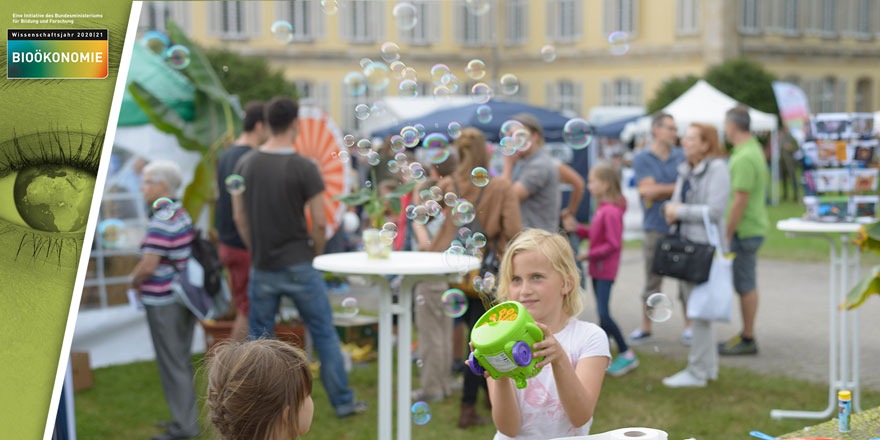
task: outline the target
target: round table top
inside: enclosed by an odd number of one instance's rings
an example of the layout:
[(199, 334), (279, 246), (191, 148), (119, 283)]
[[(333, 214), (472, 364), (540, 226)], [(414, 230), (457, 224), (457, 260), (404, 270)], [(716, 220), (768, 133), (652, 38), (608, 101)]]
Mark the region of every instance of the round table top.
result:
[(389, 259), (374, 259), (368, 258), (366, 252), (352, 252), (327, 254), (316, 257), (313, 261), (313, 267), (321, 271), (357, 275), (442, 275), (479, 269), (481, 263), (478, 258), (464, 255), (453, 256), (451, 261), (445, 258), (443, 253), (437, 252), (423, 252), (391, 251)]
[(856, 233), (864, 223), (834, 222), (821, 222), (806, 220), (798, 218), (791, 218), (777, 222), (777, 229), (788, 232), (823, 233)]

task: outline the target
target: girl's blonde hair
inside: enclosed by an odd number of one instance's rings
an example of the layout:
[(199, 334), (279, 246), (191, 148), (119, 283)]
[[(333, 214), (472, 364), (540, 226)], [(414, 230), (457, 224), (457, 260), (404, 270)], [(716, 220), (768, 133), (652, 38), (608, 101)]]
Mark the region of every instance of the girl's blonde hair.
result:
[(604, 198), (609, 201), (614, 201), (622, 199), (621, 176), (617, 168), (610, 163), (606, 162), (602, 162), (597, 164), (590, 169), (591, 173), (595, 173), (595, 177), (607, 184), (607, 192)]
[[(224, 440), (270, 440), (295, 438), (299, 430), (298, 416), (300, 407), (312, 393), (312, 375), (306, 354), (301, 350), (285, 342), (269, 339), (261, 339), (244, 342), (224, 341), (213, 348), (208, 356), (208, 386), (206, 403), (210, 411), (210, 420)], [(286, 421), (284, 417), (285, 408), (289, 408)]]
[(583, 292), (580, 281), (580, 271), (577, 265), (573, 251), (567, 239), (558, 234), (538, 229), (530, 228), (523, 231), (516, 235), (508, 245), (502, 258), (498, 278), (498, 300), (503, 301), (509, 300), (509, 288), (512, 278), (512, 260), (517, 254), (527, 251), (537, 250), (543, 254), (551, 264), (552, 268), (571, 284), (572, 290), (564, 296), (563, 309), (566, 314), (571, 317), (579, 315), (583, 309), (582, 296)]

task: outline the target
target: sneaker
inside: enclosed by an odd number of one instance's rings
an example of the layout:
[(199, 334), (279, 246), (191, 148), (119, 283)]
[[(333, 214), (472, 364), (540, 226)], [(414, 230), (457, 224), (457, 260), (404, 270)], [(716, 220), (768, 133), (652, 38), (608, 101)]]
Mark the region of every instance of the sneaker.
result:
[(639, 366), (639, 361), (637, 357), (628, 358), (623, 355), (618, 355), (612, 362), (606, 371), (610, 376), (618, 377), (625, 374)]
[(367, 402), (363, 401), (355, 401), (350, 404), (345, 406), (341, 411), (337, 408), (337, 418), (345, 418), (354, 415), (360, 414), (365, 412), (368, 408)]
[(643, 332), (641, 328), (637, 328), (631, 332), (629, 340), (629, 344), (636, 346), (643, 344), (651, 339), (652, 335), (650, 332)]
[(740, 335), (737, 335), (726, 342), (718, 344), (718, 351), (720, 355), (754, 355), (758, 353), (757, 343), (753, 340), (749, 342), (744, 341)]
[(693, 332), (691, 327), (687, 327), (683, 330), (680, 341), (685, 346), (691, 347), (693, 336)]
[(674, 375), (663, 379), (662, 382), (665, 386), (671, 388), (694, 387), (705, 387), (708, 382), (704, 379), (700, 379), (696, 377), (688, 370), (682, 370)]

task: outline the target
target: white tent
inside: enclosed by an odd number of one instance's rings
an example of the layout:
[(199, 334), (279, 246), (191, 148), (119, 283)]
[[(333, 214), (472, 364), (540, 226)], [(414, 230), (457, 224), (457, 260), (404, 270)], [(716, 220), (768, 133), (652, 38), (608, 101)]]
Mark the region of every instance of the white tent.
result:
[[(725, 113), (739, 103), (735, 100), (712, 86), (703, 80), (699, 80), (696, 84), (674, 101), (665, 107), (663, 111), (673, 116), (681, 133), (693, 122), (709, 123), (719, 128), (719, 134), (723, 133), (723, 125)], [(749, 107), (749, 113), (751, 120), (751, 128), (753, 132), (764, 131), (775, 131), (778, 126), (778, 117)]]

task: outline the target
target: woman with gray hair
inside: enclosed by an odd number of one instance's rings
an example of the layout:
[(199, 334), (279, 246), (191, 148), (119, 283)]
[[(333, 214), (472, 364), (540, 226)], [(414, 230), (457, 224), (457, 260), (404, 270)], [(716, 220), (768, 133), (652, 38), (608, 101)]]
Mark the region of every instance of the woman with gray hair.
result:
[(146, 165), (140, 187), (146, 202), (152, 207), (146, 234), (141, 244), (141, 259), (131, 274), (132, 279), (131, 286), (144, 305), (165, 397), (173, 420), (159, 423), (166, 431), (153, 437), (153, 440), (170, 440), (191, 438), (199, 435), (198, 414), (190, 349), (192, 342), (196, 317), (181, 303), (173, 292), (178, 273), (184, 270), (194, 235), (191, 218), (175, 198), (182, 181), (180, 169), (176, 163), (169, 161), (155, 161)]

